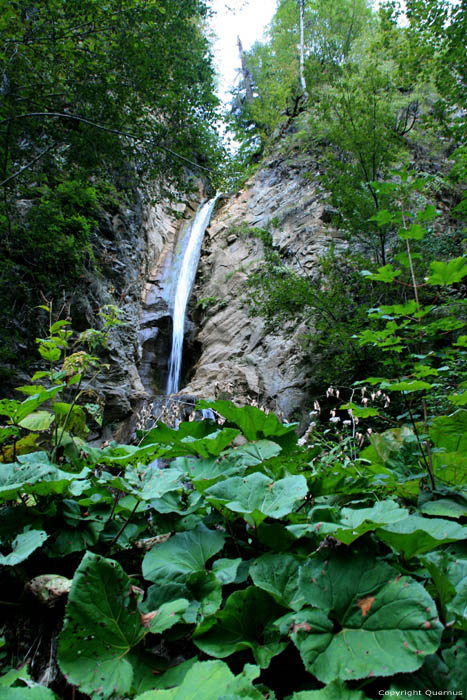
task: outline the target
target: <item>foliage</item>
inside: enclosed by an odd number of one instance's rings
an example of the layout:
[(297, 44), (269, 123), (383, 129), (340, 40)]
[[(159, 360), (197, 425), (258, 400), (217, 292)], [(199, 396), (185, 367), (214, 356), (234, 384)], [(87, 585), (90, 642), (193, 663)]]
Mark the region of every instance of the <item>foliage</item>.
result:
[[(426, 470), (411, 426), (372, 436), (372, 445), (350, 459), (328, 458), (325, 443), (298, 441), (295, 424), (287, 424), (254, 406), (238, 407), (226, 400), (199, 402), (198, 410), (210, 408), (212, 417), (171, 428), (161, 423), (141, 435), (138, 445), (89, 446), (70, 431), (64, 452), (57, 452), (57, 443), (32, 444), (29, 453), (16, 455), (0, 469), (0, 529), (5, 646), (1, 683), (15, 696), (68, 697), (72, 686), (91, 698), (228, 698), (303, 697), (370, 697), (403, 681), (405, 688), (440, 688), (444, 676), (425, 682), (425, 664), (453, 667), (465, 638), (464, 598), (467, 562), (462, 541), (466, 536), (465, 443), (466, 410), (456, 407), (431, 421), (428, 437), (434, 458), (432, 486), (426, 484)], [(69, 594), (66, 608), (53, 608), (62, 626), (58, 646), (59, 677), (40, 691), (25, 670), (13, 670), (25, 660), (17, 651), (18, 609), (22, 615), (20, 579), (30, 594), (52, 579), (48, 571), (72, 578), (71, 586), (58, 586), (56, 596)], [(66, 322), (59, 322), (39, 344), (44, 359), (53, 365), (36, 379), (49, 382), (52, 388), (23, 387), (25, 402), (1, 402), (11, 428), (45, 434), (59, 415), (56, 398), (66, 382), (79, 384), (81, 370), (58, 378), (54, 365), (66, 350), (71, 338)], [(414, 468), (397, 458), (404, 442)], [(41, 594), (30, 609), (57, 600)], [(31, 663), (33, 679), (42, 673), (39, 662)], [(283, 677), (285, 661), (298, 671)], [(52, 398), (52, 409), (36, 410)]]
[(251, 313), (265, 318), (269, 328), (273, 331), (277, 324), (287, 324), (294, 318), (294, 326), (303, 321), (307, 324), (302, 339), (302, 349), (308, 365), (312, 366), (311, 380), (316, 388), (335, 384), (348, 386), (356, 379), (360, 378), (363, 368), (371, 367), (377, 373), (378, 361), (371, 348), (359, 346), (354, 335), (368, 324), (366, 304), (372, 305), (382, 300), (381, 293), (363, 280), (360, 271), (363, 261), (360, 256), (342, 253), (337, 254), (332, 248), (320, 260), (313, 277), (304, 275), (302, 270), (297, 271), (282, 261), (278, 252), (266, 246), (264, 259), (248, 277), (248, 295)]
[[(89, 431), (86, 423), (86, 411), (96, 421), (100, 421), (101, 407), (84, 403), (85, 392), (82, 381), (98, 374), (101, 364), (97, 358), (82, 348), (84, 344), (94, 351), (100, 346), (105, 346), (110, 329), (123, 323), (119, 320), (119, 310), (115, 307), (104, 307), (101, 313), (104, 320), (101, 330), (89, 329), (76, 337), (68, 320), (52, 321), (52, 305), (41, 307), (49, 315), (49, 332), (46, 338), (36, 338), (38, 349), (42, 359), (48, 363), (50, 369), (36, 372), (32, 379), (33, 384), (21, 386), (16, 389), (27, 397), (22, 401), (13, 399), (0, 401), (0, 415), (4, 416), (6, 425), (0, 427), (0, 461), (8, 462), (20, 455), (30, 453), (48, 446), (55, 458), (59, 450), (78, 451)], [(47, 406), (46, 410), (37, 408)]]
[(221, 153), (214, 127), (217, 101), (213, 93), (213, 70), (204, 26), (207, 10), (204, 0), (98, 1), (55, 0), (31, 5), (25, 0), (3, 5), (0, 14), (1, 51), (0, 148), (1, 173), (0, 236), (0, 365), (12, 365), (20, 351), (25, 361), (32, 356), (30, 339), (38, 330), (32, 310), (41, 297), (71, 304), (84, 288), (85, 273), (99, 274), (101, 241), (108, 233), (108, 219), (124, 207), (135, 206), (136, 186), (141, 190), (156, 177), (162, 186), (188, 187), (185, 167), (217, 169)]
[[(298, 40), (299, 8), (296, 0), (283, 0), (279, 4), (269, 30), (269, 41), (264, 44), (256, 43), (248, 54), (248, 64), (255, 86), (253, 101), (234, 102), (235, 117), (239, 126), (251, 123), (255, 124), (263, 138), (272, 134), (286, 114), (294, 117), (303, 98), (299, 80), (299, 53)], [(323, 82), (339, 73), (340, 67), (350, 53), (353, 45), (371, 23), (371, 13), (366, 0), (360, 0), (356, 2), (331, 0), (304, 2), (304, 37), (306, 60), (305, 65), (306, 81), (312, 92)]]
[[(407, 85), (421, 77), (427, 81), (434, 81), (438, 94), (433, 110), (435, 118), (443, 127), (446, 133), (453, 137), (460, 144), (465, 136), (465, 116), (462, 112), (466, 105), (465, 72), (466, 52), (464, 39), (467, 19), (465, 3), (451, 3), (444, 0), (428, 0), (422, 3), (417, 0), (409, 0), (406, 4), (406, 27), (403, 32), (404, 36), (392, 46), (392, 54), (396, 62), (399, 78)], [(400, 2), (384, 2), (381, 13), (385, 27), (386, 36), (394, 34), (397, 20), (401, 13)]]

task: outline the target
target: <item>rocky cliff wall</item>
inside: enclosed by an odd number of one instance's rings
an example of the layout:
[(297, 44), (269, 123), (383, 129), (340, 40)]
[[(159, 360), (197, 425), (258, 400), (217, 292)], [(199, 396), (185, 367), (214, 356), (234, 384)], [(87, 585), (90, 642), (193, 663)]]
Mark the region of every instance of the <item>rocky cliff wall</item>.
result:
[[(291, 319), (288, 325), (271, 331), (262, 319), (250, 315), (247, 294), (247, 277), (264, 255), (263, 240), (248, 234), (249, 229), (258, 228), (270, 231), (273, 247), (287, 264), (312, 276), (318, 260), (332, 244), (338, 249), (347, 245), (329, 223), (331, 213), (316, 183), (317, 167), (312, 158), (298, 153), (274, 155), (265, 160), (241, 190), (232, 196), (221, 198), (206, 233), (195, 287), (190, 304), (185, 345), (181, 397), (229, 398), (240, 403), (253, 402), (282, 414), (286, 418), (296, 418), (308, 404), (307, 369), (303, 366), (300, 336), (311, 330)], [(143, 201), (140, 216), (123, 231), (117, 246), (117, 257), (122, 267), (119, 298), (114, 294), (113, 302), (122, 306), (126, 325), (112, 331), (108, 353), (110, 369), (100, 387), (106, 398), (106, 419), (115, 425), (124, 420), (116, 434), (119, 439), (129, 439), (141, 413), (148, 415), (153, 409), (151, 399), (164, 394), (171, 343), (170, 303), (176, 278), (177, 240), (182, 240), (199, 202), (187, 199), (176, 204), (163, 201), (155, 205)], [(107, 279), (119, 273), (116, 263)], [(156, 401), (156, 414), (161, 405)]]
[(90, 274), (86, 287), (86, 292), (79, 301), (79, 316), (86, 318), (86, 325), (96, 325), (96, 311), (107, 303), (120, 307), (123, 324), (111, 330), (107, 349), (100, 355), (107, 367), (93, 383), (93, 388), (104, 405), (104, 422), (109, 425), (108, 435), (118, 427), (117, 434), (128, 436), (125, 426), (128, 420), (152, 394), (164, 391), (164, 367), (170, 347), (170, 313), (169, 302), (173, 280), (173, 256), (180, 230), (186, 228), (196, 208), (197, 195), (176, 200), (160, 199), (154, 191), (138, 195), (128, 207), (120, 207), (118, 214), (105, 218), (101, 221), (99, 238), (96, 242), (96, 256), (100, 270), (100, 275)]
[(306, 374), (302, 364), (300, 337), (306, 330), (292, 319), (288, 326), (270, 332), (263, 319), (250, 316), (246, 294), (247, 277), (264, 253), (261, 239), (248, 236), (248, 227), (268, 229), (272, 236), (273, 246), (288, 264), (312, 276), (317, 262), (332, 242), (337, 250), (347, 245), (329, 225), (330, 214), (323, 196), (316, 184), (317, 167), (312, 158), (295, 153), (290, 156), (270, 156), (239, 193), (220, 202), (205, 238), (195, 295), (204, 312), (200, 314), (197, 338), (202, 352), (190, 380), (182, 391), (196, 396), (229, 398), (242, 402), (253, 401), (279, 412), (288, 418), (299, 413), (308, 401)]

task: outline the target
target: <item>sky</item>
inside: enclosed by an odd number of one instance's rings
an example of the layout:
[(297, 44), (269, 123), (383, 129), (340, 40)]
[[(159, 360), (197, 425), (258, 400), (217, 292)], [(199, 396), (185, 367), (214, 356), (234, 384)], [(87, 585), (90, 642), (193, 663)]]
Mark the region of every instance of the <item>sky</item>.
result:
[(218, 96), (224, 103), (229, 101), (229, 91), (237, 75), (240, 65), (237, 43), (237, 36), (240, 36), (244, 49), (249, 49), (255, 41), (262, 39), (265, 30), (272, 18), (276, 7), (276, 0), (212, 0), (211, 5), (215, 13), (211, 21), (212, 30), (217, 39), (214, 45), (214, 54), (219, 76)]

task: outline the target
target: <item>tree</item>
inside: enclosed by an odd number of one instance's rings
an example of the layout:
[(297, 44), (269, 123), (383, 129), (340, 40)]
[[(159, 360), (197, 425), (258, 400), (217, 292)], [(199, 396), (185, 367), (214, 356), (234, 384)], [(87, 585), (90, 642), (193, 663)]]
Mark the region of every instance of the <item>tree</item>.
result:
[(12, 3), (2, 3), (0, 15), (0, 180), (3, 192), (0, 215), (3, 232), (0, 242), (0, 321), (7, 339), (20, 334), (19, 328), (30, 325), (27, 310), (36, 304), (41, 292), (49, 297), (75, 284), (85, 266), (94, 267), (91, 236), (98, 233), (98, 210), (116, 198), (115, 185), (127, 191), (151, 178), (163, 183), (183, 184), (187, 167), (196, 170), (217, 163), (221, 149), (216, 149), (215, 125), (217, 100), (213, 93), (214, 75), (208, 41), (203, 30), (208, 7), (204, 0), (53, 0), (47, 2), (22, 0)]
[[(438, 98), (434, 107), (436, 117), (443, 125), (447, 133), (459, 143), (465, 140), (465, 110), (467, 106), (467, 51), (465, 41), (467, 29), (467, 7), (465, 1), (452, 3), (447, 0), (408, 0), (406, 4), (406, 15), (409, 25), (404, 31), (405, 44), (399, 43), (394, 54), (400, 73), (410, 84), (421, 78), (434, 83), (438, 92)], [(384, 3), (381, 12), (385, 20), (387, 32), (396, 24), (401, 11), (399, 3), (394, 1)]]
[(269, 136), (283, 119), (283, 113), (295, 116), (297, 103), (304, 97), (315, 101), (321, 85), (334, 82), (357, 41), (374, 21), (367, 0), (298, 0), (281, 0), (271, 24), (268, 43), (264, 44), (256, 43), (247, 55), (248, 64), (257, 88), (255, 99), (245, 110), (254, 124)]
[(304, 72), (304, 58), (305, 54), (304, 37), (304, 0), (299, 0), (300, 20), (300, 81), (303, 91), (305, 98), (308, 99), (308, 95), (306, 82)]

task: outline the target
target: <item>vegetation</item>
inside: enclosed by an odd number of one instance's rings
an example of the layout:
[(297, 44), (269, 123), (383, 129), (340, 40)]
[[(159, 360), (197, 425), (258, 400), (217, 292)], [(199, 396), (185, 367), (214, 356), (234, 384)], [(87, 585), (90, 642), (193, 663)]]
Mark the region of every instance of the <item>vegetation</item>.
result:
[[(357, 421), (379, 413), (374, 407), (341, 404), (350, 414), (354, 432), (338, 444), (312, 433), (298, 442), (295, 424), (287, 424), (253, 406), (237, 407), (228, 401), (200, 401), (197, 409), (210, 409), (217, 418), (179, 424), (177, 430), (160, 423), (142, 434), (137, 445), (112, 444), (99, 448), (86, 444), (86, 412), (96, 414), (83, 400), (96, 359), (71, 345), (73, 336), (65, 321), (51, 324), (49, 337), (39, 341), (39, 350), (51, 369), (39, 372), (31, 385), (21, 387), (25, 401), (1, 401), (3, 463), (0, 474), (4, 675), (0, 677), (4, 697), (75, 697), (116, 698), (196, 697), (201, 688), (205, 699), (241, 698), (375, 697), (378, 692), (423, 689), (465, 691), (465, 543), (467, 507), (465, 480), (465, 383), (448, 397), (452, 409), (434, 414), (426, 394), (435, 391), (439, 368), (420, 364), (420, 356), (404, 358), (405, 378), (369, 380), (407, 398), (412, 423), (372, 435), (371, 446), (359, 452)], [(443, 288), (467, 274), (466, 265), (434, 265), (427, 283)], [(387, 323), (394, 337), (398, 325), (410, 336), (418, 335), (417, 321), (424, 317), (413, 307), (392, 310), (397, 321)], [(359, 339), (395, 351), (397, 347), (376, 333)], [(82, 340), (105, 341), (105, 335), (86, 334)], [(49, 653), (58, 633), (58, 656)], [(433, 324), (423, 320), (422, 331), (431, 332)], [(49, 605), (51, 621), (39, 610)], [(41, 619), (39, 637), (32, 620)], [(465, 346), (465, 336), (458, 337), (456, 346)], [(448, 316), (434, 323), (441, 330)], [(394, 274), (382, 267), (380, 278)], [(283, 674), (284, 664), (295, 673)], [(114, 311), (105, 316), (114, 323)], [(32, 660), (27, 648), (36, 648)]]
[[(2, 357), (11, 363), (37, 304), (45, 331), (33, 334), (42, 364), (15, 397), (0, 400), (0, 685), (2, 698), (145, 700), (333, 700), (362, 700), (392, 695), (467, 695), (467, 462), (467, 378), (463, 183), (466, 177), (464, 3), (407, 0), (408, 27), (399, 27), (397, 3), (387, 2), (376, 16), (365, 0), (280, 0), (267, 43), (246, 53), (243, 74), (253, 81), (235, 96), (232, 120), (242, 146), (231, 171), (243, 161), (245, 177), (269, 148), (291, 154), (297, 148), (320, 162), (321, 184), (349, 247), (343, 256), (331, 248), (312, 280), (295, 261), (285, 263), (270, 231), (240, 225), (226, 235), (253, 236), (266, 254), (249, 277), (253, 313), (263, 315), (271, 327), (307, 321), (311, 384), (309, 425), (302, 429), (254, 406), (239, 407), (225, 400), (199, 402), (190, 419), (174, 428), (159, 422), (140, 430), (134, 444), (92, 443), (89, 432), (105, 420), (95, 382), (104, 368), (98, 355), (122, 322), (115, 304), (100, 309), (100, 328), (71, 327), (68, 288), (79, 285), (84, 271), (96, 271), (104, 210), (117, 213), (144, 173), (182, 186), (185, 165), (217, 168), (220, 154), (212, 128), (215, 113), (209, 52), (202, 25), (207, 9), (202, 0), (79, 2), (53, 0), (37, 6), (20, 0), (1, 9), (0, 30), (3, 36), (0, 162), (4, 163), (0, 293), (2, 324), (11, 340)], [(226, 301), (212, 296), (198, 300), (200, 310), (221, 309)], [(64, 289), (65, 319), (41, 300), (61, 297)]]
[(0, 364), (7, 364), (9, 373), (21, 347), (31, 359), (34, 334), (41, 333), (32, 310), (40, 296), (69, 304), (73, 315), (79, 282), (87, 272), (99, 273), (96, 239), (103, 236), (105, 214), (114, 216), (137, 199), (136, 191), (155, 179), (165, 186), (187, 187), (186, 167), (199, 174), (216, 167), (221, 152), (213, 126), (218, 101), (213, 94), (214, 75), (203, 24), (208, 10), (203, 0), (188, 0), (139, 2), (114, 0), (110, 2), (56, 0), (40, 4), (22, 0), (2, 6), (0, 21), (1, 49), (0, 144), (0, 177), (3, 196), (0, 202), (0, 268)]

